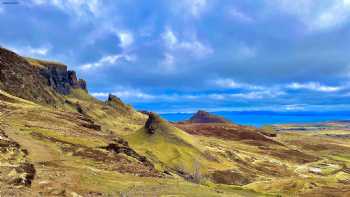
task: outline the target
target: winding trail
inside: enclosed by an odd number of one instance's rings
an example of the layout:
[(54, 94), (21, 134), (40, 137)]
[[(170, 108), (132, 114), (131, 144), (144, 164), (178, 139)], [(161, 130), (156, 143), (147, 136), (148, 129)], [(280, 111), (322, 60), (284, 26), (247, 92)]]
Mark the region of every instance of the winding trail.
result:
[(70, 167), (64, 164), (64, 155), (62, 155), (58, 148), (56, 148), (54, 144), (48, 144), (42, 141), (33, 138), (30, 134), (23, 131), (11, 125), (11, 117), (16, 117), (18, 111), (23, 113), (23, 109), (18, 110), (14, 110), (10, 112), (0, 112), (0, 127), (6, 134), (10, 138), (20, 144), (21, 148), (26, 149), (28, 153), (27, 157), (29, 162), (33, 164), (36, 170), (36, 175), (32, 183), (31, 189), (32, 191), (32, 196), (36, 196), (40, 192), (47, 195), (58, 194), (66, 192), (66, 184), (77, 178), (77, 175), (66, 169)]

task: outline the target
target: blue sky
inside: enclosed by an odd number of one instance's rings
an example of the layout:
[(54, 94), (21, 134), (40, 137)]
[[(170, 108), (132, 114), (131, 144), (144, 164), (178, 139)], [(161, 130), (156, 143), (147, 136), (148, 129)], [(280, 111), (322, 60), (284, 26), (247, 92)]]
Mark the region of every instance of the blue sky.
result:
[(64, 62), (72, 69), (76, 70), (80, 77), (87, 80), (90, 93), (103, 100), (109, 93), (113, 93), (137, 108), (162, 112), (184, 112), (205, 109), (212, 111), (223, 110), (266, 110), (289, 111), (310, 110), (314, 111), (337, 110), (350, 110), (350, 0), (245, 0), (151, 0), (145, 1), (129, 0), (18, 0), (18, 4), (0, 4), (0, 45), (11, 49), (23, 55)]

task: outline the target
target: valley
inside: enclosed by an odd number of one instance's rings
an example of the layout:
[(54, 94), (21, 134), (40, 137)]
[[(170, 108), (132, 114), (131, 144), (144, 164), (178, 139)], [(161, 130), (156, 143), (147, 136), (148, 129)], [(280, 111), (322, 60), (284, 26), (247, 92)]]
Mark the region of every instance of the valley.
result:
[(0, 49), (0, 196), (191, 196), (350, 196), (350, 131), (348, 122), (331, 122), (316, 124), (296, 124), (280, 125), (258, 128), (240, 125), (201, 110), (188, 120), (179, 122), (169, 122), (152, 112), (140, 112), (113, 95), (109, 95), (106, 101), (99, 100), (89, 94), (87, 89), (88, 83), (83, 80), (78, 80), (75, 72), (67, 70), (67, 66), (60, 63), (24, 58), (4, 48)]

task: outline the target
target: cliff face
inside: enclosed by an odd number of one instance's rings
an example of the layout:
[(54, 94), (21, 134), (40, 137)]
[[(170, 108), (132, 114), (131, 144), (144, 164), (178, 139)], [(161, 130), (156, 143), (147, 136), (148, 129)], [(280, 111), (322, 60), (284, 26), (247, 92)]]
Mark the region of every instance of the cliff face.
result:
[(72, 88), (80, 88), (86, 91), (87, 91), (87, 86), (85, 81), (81, 79), (78, 80), (75, 71), (68, 71), (66, 66), (62, 65), (47, 64), (44, 68), (40, 69), (40, 74), (45, 77), (47, 81), (47, 85), (50, 86), (59, 93), (65, 95), (69, 94)]
[(24, 58), (11, 51), (0, 47), (0, 89), (1, 89), (15, 96), (39, 103), (52, 104), (57, 103), (60, 99), (60, 95), (65, 95), (70, 93), (71, 89), (76, 88), (81, 88), (86, 90), (86, 84), (84, 80), (78, 80), (74, 71), (68, 71), (67, 66), (57, 63)]
[(19, 97), (25, 99), (42, 103), (52, 104), (55, 103), (55, 95), (52, 94), (45, 84), (45, 78), (38, 73), (36, 69), (29, 64), (25, 59), (18, 55), (6, 49), (0, 48), (0, 88), (5, 91), (11, 94)]

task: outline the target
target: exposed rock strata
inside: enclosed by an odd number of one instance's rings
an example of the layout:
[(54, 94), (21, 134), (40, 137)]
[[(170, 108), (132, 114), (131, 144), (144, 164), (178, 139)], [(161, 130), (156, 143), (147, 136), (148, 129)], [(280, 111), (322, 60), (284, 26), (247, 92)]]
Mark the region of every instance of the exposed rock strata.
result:
[(59, 95), (65, 95), (70, 93), (72, 89), (79, 88), (87, 91), (87, 86), (84, 80), (78, 80), (75, 71), (67, 71), (67, 66), (59, 63), (37, 60), (26, 58), (6, 49), (0, 47), (0, 88), (10, 94), (21, 98), (39, 103), (54, 104), (61, 100)]

